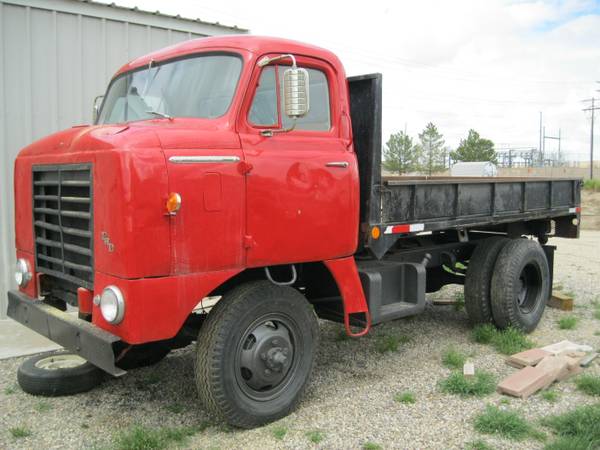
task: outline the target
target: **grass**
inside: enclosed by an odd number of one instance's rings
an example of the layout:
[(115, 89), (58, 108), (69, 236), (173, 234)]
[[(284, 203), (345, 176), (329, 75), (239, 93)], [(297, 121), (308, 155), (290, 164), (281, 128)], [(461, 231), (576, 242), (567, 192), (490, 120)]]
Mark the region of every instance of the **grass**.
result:
[(416, 402), (416, 398), (414, 394), (411, 392), (404, 392), (394, 395), (394, 400), (399, 403), (409, 404), (413, 404)]
[(572, 315), (568, 315), (559, 319), (558, 324), (560, 329), (565, 330), (570, 330), (576, 328), (578, 321), (577, 317), (576, 317)]
[(443, 353), (442, 358), (442, 363), (447, 367), (453, 369), (462, 369), (465, 362), (466, 362), (467, 356), (463, 353), (459, 351), (452, 347), (450, 347)]
[(595, 308), (593, 313), (593, 317), (598, 320), (600, 320), (600, 308)]
[(514, 411), (503, 410), (493, 406), (488, 405), (483, 413), (477, 416), (474, 424), (476, 431), (486, 434), (496, 434), (504, 438), (519, 441), (529, 437), (541, 437), (523, 417)]
[(483, 344), (491, 344), (500, 353), (508, 355), (514, 354), (534, 347), (535, 344), (520, 331), (518, 329), (510, 327), (504, 330), (497, 330), (492, 324), (476, 325), (472, 331), (472, 337), (475, 342)]
[(482, 371), (476, 371), (474, 377), (465, 377), (462, 372), (457, 371), (452, 373), (444, 380), (440, 381), (440, 387), (442, 391), (447, 393), (464, 396), (474, 396), (481, 397), (493, 393), (496, 386), (496, 382), (492, 374)]
[(468, 443), (467, 443), (465, 448), (469, 450), (493, 450), (493, 447), (486, 443), (486, 442), (482, 440), (478, 440)]
[(12, 386), (8, 386), (4, 388), (4, 391), (3, 391), (5, 395), (11, 395), (15, 393), (16, 391), (16, 389), (14, 385)]
[(584, 186), (583, 184), (584, 189), (593, 191), (598, 192), (600, 192), (600, 179), (589, 179), (584, 181)]
[(458, 312), (463, 310), (465, 306), (465, 301), (464, 292), (457, 292), (455, 296), (455, 300), (454, 307), (455, 311), (459, 311)]
[(549, 427), (558, 435), (558, 439), (546, 447), (546, 449), (559, 450), (594, 449), (600, 442), (600, 427), (597, 426), (600, 422), (600, 404), (593, 405), (581, 406), (560, 415), (547, 417), (542, 420), (543, 425)]
[(396, 335), (384, 334), (377, 337), (375, 343), (375, 348), (379, 353), (394, 352), (398, 350), (400, 344), (406, 343), (411, 339), (404, 335)]
[(382, 446), (379, 444), (372, 442), (365, 442), (362, 447), (363, 450), (382, 450)]
[(13, 427), (8, 429), (11, 435), (15, 438), (23, 438), (31, 436), (32, 434), (31, 430), (25, 427)]
[(600, 377), (589, 374), (585, 374), (580, 376), (575, 379), (575, 383), (578, 389), (586, 394), (596, 396), (600, 396)]
[(272, 434), (276, 439), (281, 440), (285, 437), (288, 431), (288, 428), (284, 426), (275, 426), (272, 430)]
[(314, 431), (310, 431), (306, 433), (306, 435), (310, 442), (317, 444), (321, 442), (324, 438), (324, 433), (320, 432), (322, 431), (315, 430)]
[(559, 398), (559, 394), (555, 391), (551, 390), (545, 390), (540, 394), (542, 398), (543, 399), (548, 402), (553, 403), (557, 402)]
[(49, 402), (45, 401), (39, 401), (34, 407), (34, 409), (38, 412), (43, 413), (47, 412), (51, 410), (53, 406)]
[(114, 440), (114, 447), (119, 450), (154, 450), (163, 449), (173, 444), (183, 444), (192, 436), (206, 428), (206, 424), (194, 427), (179, 427), (173, 428), (167, 427), (155, 428), (151, 428), (143, 426), (134, 426), (119, 433)]
[(498, 331), (494, 325), (490, 324), (484, 324), (482, 325), (477, 325), (473, 328), (472, 333), (472, 337), (475, 342), (482, 344), (491, 344)]

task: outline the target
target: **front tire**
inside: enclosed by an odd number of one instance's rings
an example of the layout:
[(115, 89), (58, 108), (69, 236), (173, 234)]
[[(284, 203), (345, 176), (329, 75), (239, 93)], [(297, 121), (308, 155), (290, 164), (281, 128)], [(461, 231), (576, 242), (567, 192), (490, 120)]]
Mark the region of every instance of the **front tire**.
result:
[(273, 285), (265, 280), (240, 285), (225, 295), (213, 308), (200, 331), (197, 342), (196, 383), (200, 398), (209, 411), (234, 426), (251, 428), (276, 420), (289, 414), (297, 405), (306, 387), (311, 372), (318, 341), (318, 323), (312, 307), (300, 293), (292, 288)]
[(500, 253), (496, 262), (491, 289), (492, 311), (495, 323), (501, 328), (513, 327), (527, 333), (533, 331), (537, 326), (543, 314), (550, 290), (550, 279), (548, 262), (544, 252), (539, 243), (531, 240), (517, 239), (506, 244)]

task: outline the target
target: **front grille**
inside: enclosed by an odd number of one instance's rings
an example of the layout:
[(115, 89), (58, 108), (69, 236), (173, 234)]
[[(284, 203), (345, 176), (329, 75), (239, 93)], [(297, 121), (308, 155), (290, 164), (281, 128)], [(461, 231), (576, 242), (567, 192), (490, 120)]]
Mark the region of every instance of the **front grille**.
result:
[(68, 282), (73, 285), (93, 289), (93, 238), (92, 177), (90, 164), (68, 164), (70, 165), (33, 166), (33, 209), (35, 244), (35, 258), (37, 271)]

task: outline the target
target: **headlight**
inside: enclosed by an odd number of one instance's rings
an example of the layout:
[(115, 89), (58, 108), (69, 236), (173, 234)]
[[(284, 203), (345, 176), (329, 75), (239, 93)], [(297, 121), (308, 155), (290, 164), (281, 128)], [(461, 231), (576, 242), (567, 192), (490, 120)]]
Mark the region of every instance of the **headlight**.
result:
[(104, 289), (101, 295), (99, 304), (103, 318), (108, 322), (112, 324), (118, 324), (123, 320), (125, 309), (125, 303), (123, 295), (119, 288), (111, 284)]
[(29, 265), (26, 259), (21, 258), (17, 260), (15, 272), (14, 277), (15, 275), (15, 280), (19, 287), (25, 287), (32, 278), (32, 274), (29, 268)]

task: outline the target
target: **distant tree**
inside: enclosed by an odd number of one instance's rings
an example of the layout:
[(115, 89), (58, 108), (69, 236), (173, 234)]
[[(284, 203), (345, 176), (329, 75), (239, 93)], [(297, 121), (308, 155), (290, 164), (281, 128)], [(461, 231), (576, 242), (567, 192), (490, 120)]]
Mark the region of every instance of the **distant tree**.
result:
[(461, 139), (459, 146), (456, 150), (450, 153), (451, 158), (456, 161), (462, 161), (466, 162), (473, 161), (489, 161), (497, 164), (497, 156), (494, 148), (494, 144), (491, 140), (480, 137), (479, 133), (472, 129), (469, 131), (466, 139)]
[(413, 139), (401, 130), (400, 132), (391, 134), (384, 149), (384, 168), (392, 172), (396, 172), (400, 175), (410, 172), (418, 170), (419, 155), (418, 150), (413, 143)]
[(445, 141), (442, 135), (434, 124), (430, 122), (427, 124), (422, 133), (419, 134), (420, 160), (420, 169), (430, 175), (435, 172), (443, 171), (446, 166), (446, 160), (447, 150), (444, 145)]

